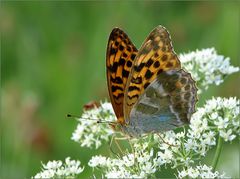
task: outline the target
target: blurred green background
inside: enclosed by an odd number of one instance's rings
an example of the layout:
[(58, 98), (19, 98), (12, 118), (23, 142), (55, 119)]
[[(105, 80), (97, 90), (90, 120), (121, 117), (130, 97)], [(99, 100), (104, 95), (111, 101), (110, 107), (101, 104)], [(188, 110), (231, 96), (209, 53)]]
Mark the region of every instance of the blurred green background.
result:
[[(152, 29), (159, 24), (163, 25), (170, 31), (176, 53), (187, 52), (201, 48), (215, 47), (218, 53), (231, 58), (231, 63), (235, 66), (239, 66), (239, 2), (162, 2), (158, 1), (144, 2), (122, 2), (118, 1), (96, 2), (1, 2), (1, 18), (0, 22), (1, 32), (1, 168), (0, 172), (3, 178), (28, 178), (40, 171), (41, 161), (46, 162), (50, 160), (64, 160), (68, 155), (73, 159), (79, 159), (87, 168), (81, 177), (90, 177), (91, 171), (86, 165), (92, 155), (103, 153), (107, 156), (109, 145), (102, 146), (99, 150), (82, 148), (70, 139), (72, 133), (76, 126), (76, 121), (66, 119), (66, 113), (81, 114), (83, 104), (93, 100), (105, 100), (108, 96), (105, 72), (105, 55), (108, 36), (114, 26), (120, 27), (126, 31), (138, 48)], [(226, 78), (225, 82), (219, 86), (213, 86), (199, 97), (200, 101), (197, 105), (201, 105), (212, 96), (239, 96), (239, 74), (236, 73)], [(218, 168), (221, 171), (226, 171), (227, 175), (239, 177), (239, 157), (238, 146), (236, 142), (232, 145), (228, 144), (224, 145)], [(210, 151), (209, 164), (214, 149)], [(173, 176), (166, 172), (164, 176)]]

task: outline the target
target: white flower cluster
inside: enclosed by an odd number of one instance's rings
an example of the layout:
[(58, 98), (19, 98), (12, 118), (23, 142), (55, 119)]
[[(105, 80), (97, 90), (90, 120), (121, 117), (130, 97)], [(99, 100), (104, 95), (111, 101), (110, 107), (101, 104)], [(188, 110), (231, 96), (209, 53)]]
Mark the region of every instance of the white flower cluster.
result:
[[(235, 98), (232, 97), (228, 98), (230, 99), (217, 97), (207, 101), (205, 106), (203, 107), (205, 108), (199, 108), (198, 111), (200, 111), (198, 116), (194, 115), (193, 117), (193, 121), (195, 120), (199, 120), (206, 119), (211, 123), (214, 128), (225, 141), (231, 141), (237, 137), (238, 136), (239, 138), (240, 134), (240, 114), (239, 109), (240, 105), (240, 101)], [(213, 127), (211, 130), (213, 131)]]
[[(93, 109), (89, 110), (85, 110), (82, 115), (79, 119), (77, 119), (79, 123), (78, 123), (77, 127), (73, 133), (71, 139), (75, 141), (76, 142), (80, 143), (81, 147), (88, 147), (90, 148), (95, 147), (96, 149), (100, 147), (102, 143), (102, 141), (108, 141), (110, 136), (112, 135), (113, 131), (107, 122), (112, 121), (116, 121), (116, 119), (111, 103), (105, 102), (100, 104), (100, 107), (94, 107)], [(103, 122), (99, 124), (98, 121)]]
[(213, 167), (209, 167), (205, 165), (199, 165), (193, 168), (193, 167), (186, 168), (188, 169), (183, 169), (182, 171), (178, 171), (178, 175), (177, 177), (181, 179), (182, 178), (207, 178), (205, 179), (214, 178), (229, 178), (223, 174), (225, 173), (221, 174), (217, 171), (214, 172), (212, 168)]
[(80, 167), (80, 161), (70, 160), (70, 157), (69, 157), (65, 159), (65, 163), (64, 163), (61, 161), (50, 161), (45, 165), (46, 164), (42, 164), (43, 168), (41, 172), (37, 173), (34, 177), (31, 177), (35, 179), (40, 179), (40, 178), (44, 179), (49, 178), (76, 178), (78, 174), (82, 173), (84, 169), (84, 167)]
[(95, 168), (102, 170), (104, 167), (104, 173), (106, 178), (145, 178), (153, 175), (156, 171), (156, 161), (154, 155), (153, 149), (149, 149), (148, 143), (144, 143), (140, 144), (137, 143), (133, 145), (135, 152), (127, 154), (120, 158), (109, 158), (101, 156), (93, 156), (89, 163), (88, 163), (90, 167)]
[[(141, 178), (154, 176), (155, 172), (160, 170), (163, 165), (169, 165), (173, 168), (182, 167), (187, 167), (189, 171), (182, 171), (179, 175), (179, 177), (184, 175), (184, 173), (189, 176), (194, 178), (194, 176), (198, 177), (209, 176), (218, 176), (218, 172), (212, 173), (204, 166), (200, 166), (193, 170), (192, 165), (198, 160), (205, 155), (210, 148), (216, 145), (216, 138), (219, 134), (226, 141), (232, 141), (235, 137), (240, 135), (239, 130), (239, 101), (235, 98), (213, 98), (212, 100), (208, 100), (205, 106), (198, 109), (194, 115), (193, 115), (187, 132), (183, 131), (177, 133), (170, 131), (160, 134), (149, 135), (138, 139), (134, 139), (134, 144), (133, 148), (135, 149), (133, 153), (129, 153), (120, 158), (108, 158), (100, 156), (94, 156), (89, 162), (89, 166), (91, 167), (100, 169), (103, 175), (108, 178)], [(195, 170), (198, 171), (195, 175), (190, 172)], [(224, 122), (220, 122), (227, 117), (229, 119)], [(230, 134), (226, 138), (226, 133)]]
[(181, 61), (184, 68), (189, 72), (190, 72), (194, 80), (196, 80), (198, 88), (200, 88), (198, 91), (200, 94), (201, 90), (208, 89), (209, 85), (214, 84), (218, 85), (222, 83), (225, 76), (233, 73), (239, 71), (239, 69), (240, 68), (231, 66), (229, 60), (231, 59), (225, 57), (221, 55), (218, 55), (215, 49), (216, 48), (208, 48), (206, 49), (198, 50), (188, 53), (179, 55), (180, 61)]

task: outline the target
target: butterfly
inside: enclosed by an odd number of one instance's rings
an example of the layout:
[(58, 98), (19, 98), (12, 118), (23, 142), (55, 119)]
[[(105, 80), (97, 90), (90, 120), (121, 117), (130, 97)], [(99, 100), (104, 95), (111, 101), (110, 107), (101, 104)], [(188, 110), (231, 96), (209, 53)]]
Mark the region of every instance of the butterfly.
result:
[(137, 137), (147, 133), (159, 133), (165, 131), (171, 130), (189, 123), (191, 116), (195, 111), (195, 105), (197, 101), (197, 88), (190, 74), (185, 71), (181, 68), (181, 64), (173, 48), (171, 38), (169, 33), (165, 27), (159, 25), (153, 29), (141, 46), (139, 51), (134, 45), (124, 31), (119, 28), (114, 28), (111, 33), (108, 41), (106, 58), (107, 76), (108, 89), (111, 102), (118, 121), (112, 127), (120, 130), (124, 133), (132, 137)]

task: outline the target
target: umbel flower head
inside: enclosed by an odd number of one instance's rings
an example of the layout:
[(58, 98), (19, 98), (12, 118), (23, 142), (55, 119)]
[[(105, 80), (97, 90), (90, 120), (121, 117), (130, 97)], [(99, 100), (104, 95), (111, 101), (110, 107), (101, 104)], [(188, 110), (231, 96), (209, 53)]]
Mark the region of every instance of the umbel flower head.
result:
[(182, 178), (207, 178), (205, 179), (214, 178), (231, 178), (224, 175), (226, 174), (222, 173), (221, 175), (218, 171), (213, 171), (213, 168), (206, 165), (199, 165), (195, 167), (186, 168), (188, 169), (183, 169), (182, 171), (178, 171), (178, 175), (177, 177), (181, 179)]
[(215, 49), (216, 48), (208, 48), (206, 49), (198, 50), (188, 53), (184, 53), (179, 55), (180, 60), (183, 66), (187, 71), (191, 73), (191, 75), (196, 82), (197, 80), (197, 85), (199, 89), (198, 91), (200, 94), (202, 90), (204, 90), (208, 89), (209, 85), (213, 84), (217, 85), (221, 84), (226, 76), (238, 71), (239, 71), (239, 67), (235, 67), (230, 65), (230, 60), (227, 56), (227, 58), (221, 55), (218, 55)]
[(84, 168), (85, 167), (80, 167), (81, 162), (79, 161), (71, 160), (69, 156), (65, 159), (65, 163), (64, 163), (61, 161), (50, 161), (46, 164), (42, 164), (43, 168), (42, 171), (35, 175), (36, 176), (32, 177), (37, 179), (40, 178), (44, 179), (49, 178), (74, 178), (78, 175), (83, 172)]
[[(106, 156), (101, 155), (92, 156), (88, 163), (88, 167), (93, 168), (93, 177), (95, 177), (95, 172), (99, 171), (102, 177), (111, 178), (139, 178), (156, 177), (161, 171), (163, 167), (171, 169), (174, 176), (178, 178), (226, 178), (225, 173), (216, 171), (216, 161), (220, 154), (218, 149), (216, 153), (212, 166), (200, 163), (199, 160), (206, 156), (207, 152), (212, 148), (218, 144), (217, 148), (221, 148), (222, 142), (231, 142), (240, 137), (240, 116), (239, 112), (240, 102), (236, 97), (224, 98), (218, 97), (214, 97), (205, 102), (204, 106), (198, 108), (192, 116), (189, 127), (180, 129), (176, 132), (170, 131), (160, 134), (151, 134), (129, 140), (132, 150), (127, 149), (118, 155)], [(180, 55), (180, 59), (183, 66), (190, 73), (200, 89), (198, 91), (204, 92), (211, 84), (218, 85), (223, 82), (224, 78), (230, 74), (239, 71), (239, 67), (234, 67), (230, 65), (229, 59), (217, 54), (214, 48), (200, 50)], [(86, 147), (92, 149), (98, 149), (100, 146), (109, 142), (115, 132), (111, 128), (107, 123), (116, 120), (112, 106), (109, 102), (102, 102), (99, 107), (95, 107), (90, 110), (84, 110), (81, 117), (77, 119), (78, 123), (76, 128), (72, 135), (71, 139), (80, 144), (81, 147)], [(35, 175), (35, 178), (65, 178), (78, 177), (84, 168), (80, 166), (80, 161), (72, 161), (68, 157), (65, 162), (57, 161), (48, 162), (39, 173)], [(99, 125), (98, 120), (104, 122)]]
[(73, 133), (71, 139), (77, 142), (82, 146), (80, 147), (91, 147), (89, 148), (95, 147), (96, 149), (100, 147), (103, 141), (108, 141), (110, 137), (113, 133), (114, 131), (109, 127), (108, 123), (104, 123), (98, 124), (99, 119), (100, 120), (107, 121), (116, 121), (116, 119), (111, 103), (105, 102), (101, 103), (99, 107), (94, 107), (93, 109), (89, 110), (84, 110), (83, 114), (82, 115), (79, 119), (77, 119), (79, 123), (78, 123), (77, 127)]

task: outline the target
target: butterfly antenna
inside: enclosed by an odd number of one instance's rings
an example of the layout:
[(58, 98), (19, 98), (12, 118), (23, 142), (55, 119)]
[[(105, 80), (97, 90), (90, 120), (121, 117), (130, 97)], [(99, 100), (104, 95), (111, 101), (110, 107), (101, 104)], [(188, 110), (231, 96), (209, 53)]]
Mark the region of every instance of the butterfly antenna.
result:
[(69, 118), (74, 118), (78, 119), (81, 118), (79, 119), (90, 120), (94, 120), (98, 123), (105, 123), (110, 124), (114, 124), (116, 123), (111, 121), (107, 121), (97, 118), (85, 118), (77, 115), (67, 114), (66, 117)]
[(117, 124), (115, 123), (117, 122), (108, 121), (104, 121), (98, 120), (97, 123), (105, 123), (113, 125)]
[(69, 118), (80, 118), (80, 116), (69, 114), (65, 115)]
[(97, 118), (86, 118), (76, 115), (71, 114), (67, 114), (66, 117), (69, 118), (81, 119), (88, 120), (93, 120), (97, 121), (98, 124), (101, 120), (102, 119)]

